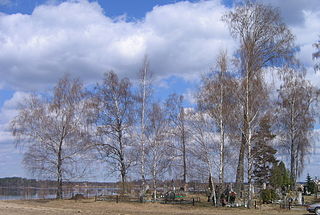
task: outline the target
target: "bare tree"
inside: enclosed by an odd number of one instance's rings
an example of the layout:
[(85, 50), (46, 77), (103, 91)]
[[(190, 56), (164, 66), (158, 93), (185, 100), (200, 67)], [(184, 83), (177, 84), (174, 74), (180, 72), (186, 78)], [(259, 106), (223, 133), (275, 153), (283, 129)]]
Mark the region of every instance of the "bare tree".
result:
[[(313, 59), (319, 59), (320, 57), (320, 38), (315, 44), (314, 42), (314, 47), (317, 49), (316, 52), (314, 52), (312, 56), (313, 56)], [(314, 69), (316, 70), (320, 70), (320, 63), (316, 63)]]
[(188, 175), (187, 169), (188, 171), (187, 162), (187, 143), (189, 132), (188, 133), (187, 123), (186, 112), (183, 106), (183, 97), (181, 94), (180, 96), (176, 94), (171, 94), (168, 99), (167, 98), (166, 104), (168, 111), (169, 120), (171, 129), (170, 129), (173, 136), (173, 138), (178, 138), (178, 145), (174, 147), (177, 152), (177, 157), (181, 158), (181, 162), (182, 170), (182, 176), (184, 185), (184, 189), (186, 189), (187, 183), (187, 173)]
[(227, 71), (228, 63), (227, 56), (227, 52), (221, 51), (216, 63), (217, 71), (213, 71), (203, 78), (202, 83), (198, 97), (198, 106), (200, 110), (205, 112), (215, 121), (215, 126), (220, 134), (219, 140), (220, 142), (219, 157), (220, 161), (219, 166), (219, 183), (224, 184), (225, 155), (225, 145), (227, 130), (234, 132), (232, 129), (238, 120), (237, 118), (239, 106), (239, 101), (237, 93), (238, 89), (238, 83), (236, 79)]
[(304, 73), (299, 73), (291, 68), (285, 68), (283, 79), (283, 83), (280, 88), (279, 92), (278, 111), (278, 120), (280, 133), (285, 149), (287, 149), (290, 155), (290, 170), (293, 181), (295, 183), (304, 166), (305, 157), (308, 153), (311, 147), (310, 138), (314, 127), (315, 119), (315, 114), (314, 105), (318, 98), (319, 94), (319, 90), (312, 86), (310, 82), (304, 79)]
[(131, 84), (128, 78), (124, 78), (120, 80), (114, 72), (110, 72), (105, 74), (102, 84), (97, 86), (97, 91), (95, 96), (96, 110), (96, 116), (95, 120), (97, 128), (97, 134), (100, 138), (96, 145), (101, 159), (107, 162), (112, 170), (120, 173), (122, 185), (122, 191), (125, 192), (125, 187), (128, 170), (131, 166), (133, 161), (130, 156), (132, 148), (131, 128), (134, 122), (133, 113), (132, 114), (134, 100), (131, 91)]
[(157, 183), (159, 179), (169, 168), (174, 157), (174, 153), (169, 145), (168, 132), (168, 123), (167, 114), (164, 108), (157, 104), (153, 104), (148, 116), (150, 120), (147, 126), (147, 132), (146, 132), (149, 144), (148, 145), (148, 158), (147, 156), (148, 164), (148, 168), (152, 179), (154, 192), (153, 195), (154, 200), (156, 200), (157, 192)]
[(213, 174), (217, 168), (218, 164), (216, 161), (219, 155), (218, 150), (219, 146), (218, 145), (219, 140), (216, 134), (214, 126), (214, 122), (210, 116), (206, 113), (200, 111), (198, 112), (194, 112), (190, 113), (189, 117), (189, 121), (190, 125), (192, 147), (190, 147), (191, 154), (195, 158), (196, 162), (194, 165), (203, 172), (205, 172), (209, 180), (209, 185), (210, 195), (209, 200), (213, 202), (214, 205), (217, 205), (216, 191), (215, 188), (214, 176)]
[(248, 148), (248, 163), (249, 203), (249, 207), (251, 206), (252, 194), (252, 170), (251, 141), (253, 130), (253, 125), (256, 124), (259, 108), (252, 112), (252, 98), (256, 97), (257, 92), (253, 90), (254, 80), (260, 79), (262, 68), (265, 66), (270, 66), (274, 63), (281, 65), (284, 61), (291, 60), (293, 55), (293, 43), (294, 37), (286, 26), (282, 21), (278, 11), (273, 7), (255, 3), (248, 1), (243, 5), (237, 6), (234, 10), (224, 16), (224, 20), (229, 24), (231, 35), (235, 38), (239, 39), (240, 44), (239, 57), (242, 65), (241, 69), (243, 81), (244, 94), (243, 107), (243, 131), (238, 164), (236, 180), (237, 184), (243, 183), (244, 177), (244, 159), (245, 149)]
[(139, 72), (139, 81), (137, 97), (137, 109), (140, 126), (136, 127), (141, 130), (137, 133), (139, 133), (138, 155), (140, 163), (140, 171), (142, 183), (142, 189), (141, 196), (143, 196), (146, 190), (145, 188), (146, 184), (145, 170), (146, 150), (146, 143), (147, 145), (146, 136), (146, 123), (147, 117), (152, 95), (151, 83), (151, 79), (152, 75), (149, 66), (149, 62), (147, 56), (145, 56), (142, 67)]
[(49, 178), (55, 178), (57, 181), (57, 193), (56, 197), (59, 199), (63, 198), (63, 191), (62, 189), (63, 181), (69, 179), (74, 179), (83, 175), (86, 169), (79, 168), (79, 164), (81, 164), (89, 147), (90, 136), (88, 132), (87, 121), (87, 108), (85, 100), (86, 95), (84, 91), (82, 83), (77, 79), (71, 80), (67, 75), (58, 82), (53, 92), (53, 97), (46, 98), (34, 95), (27, 99), (21, 107), (19, 113), (11, 122), (12, 133), (16, 138), (16, 143), (27, 146), (27, 150), (24, 155), (24, 164), (34, 173), (38, 173)]

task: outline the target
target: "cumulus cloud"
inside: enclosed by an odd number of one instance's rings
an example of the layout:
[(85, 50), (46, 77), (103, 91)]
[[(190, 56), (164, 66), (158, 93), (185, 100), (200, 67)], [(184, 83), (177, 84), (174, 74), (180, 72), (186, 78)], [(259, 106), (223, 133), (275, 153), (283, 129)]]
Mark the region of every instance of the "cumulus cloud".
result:
[(149, 55), (152, 69), (157, 76), (168, 76), (173, 74), (187, 78), (198, 76), (198, 73), (207, 71), (212, 63), (219, 48), (226, 47), (232, 50), (235, 45), (229, 35), (226, 26), (220, 19), (227, 9), (217, 0), (213, 1), (205, 1), (197, 3), (183, 2), (156, 7), (146, 15), (144, 19), (136, 21), (128, 21), (120, 18), (112, 19), (104, 15), (103, 10), (98, 3), (83, 0), (66, 2), (56, 5), (41, 5), (35, 8), (31, 15), (17, 14), (7, 15), (3, 13), (0, 17), (0, 46), (1, 50), (0, 57), (1, 73), (11, 74), (0, 81), (0, 85), (17, 89), (38, 89), (53, 83), (66, 72), (82, 78), (87, 81), (96, 81), (105, 71), (114, 70), (122, 75), (133, 77), (137, 71), (145, 54)]
[(292, 31), (296, 36), (296, 43), (300, 50), (297, 54), (298, 58), (307, 70), (307, 79), (311, 81), (315, 86), (320, 86), (320, 71), (315, 72), (313, 68), (315, 63), (315, 62), (312, 58), (312, 53), (314, 53), (315, 49), (312, 45), (318, 40), (320, 33), (320, 10), (316, 11), (303, 11), (303, 23), (300, 25), (292, 27)]
[[(17, 113), (17, 108), (24, 100), (29, 94), (22, 92), (15, 92), (13, 96), (9, 99), (5, 101), (3, 105), (0, 109), (0, 168), (1, 176), (24, 176), (25, 172), (23, 170), (22, 163), (21, 165), (22, 156), (18, 149), (14, 147), (13, 138), (10, 130), (9, 129), (9, 124), (11, 120)], [(15, 168), (9, 168), (13, 166)]]
[(269, 4), (275, 7), (279, 8), (279, 9), (284, 20), (287, 24), (292, 25), (298, 25), (303, 24), (304, 20), (304, 13), (307, 11), (316, 12), (320, 10), (320, 7), (319, 0), (307, 0), (309, 1), (301, 0), (280, 0), (282, 1), (276, 0), (258, 0), (261, 2), (267, 4)]
[(261, 2), (272, 5), (279, 8), (282, 16), (285, 22), (289, 27), (292, 31), (295, 36), (295, 41), (296, 45), (299, 49), (299, 51), (296, 55), (302, 64), (307, 70), (307, 79), (311, 81), (315, 86), (320, 86), (320, 71), (315, 72), (313, 69), (315, 62), (312, 58), (312, 53), (314, 53), (315, 49), (312, 45), (318, 40), (320, 33), (320, 5), (318, 0), (311, 0), (306, 3), (304, 0), (284, 0), (280, 1), (276, 0), (259, 0)]
[(0, 143), (1, 145), (6, 144), (11, 144), (13, 139), (10, 131), (9, 130), (9, 124), (12, 119), (17, 115), (18, 111), (17, 112), (18, 107), (24, 100), (29, 94), (22, 92), (15, 92), (11, 99), (5, 101), (3, 105), (0, 109)]
[[(31, 15), (19, 14), (0, 14), (0, 56), (1, 74), (10, 74), (3, 77), (0, 81), (0, 88), (10, 87), (14, 89), (23, 90), (29, 89), (36, 90), (46, 88), (48, 84), (52, 84), (65, 73), (80, 77), (87, 82), (95, 82), (101, 78), (103, 73), (109, 70), (113, 70), (124, 76), (134, 77), (142, 61), (144, 55), (148, 54), (153, 72), (159, 77), (166, 77), (174, 75), (193, 80), (209, 70), (220, 48), (228, 48), (231, 55), (235, 49), (235, 41), (231, 39), (227, 27), (221, 20), (221, 16), (229, 10), (218, 1), (182, 2), (154, 7), (143, 19), (135, 21), (127, 21), (123, 17), (113, 19), (104, 15), (103, 10), (98, 3), (82, 0), (42, 5), (36, 7)], [(306, 4), (300, 0), (286, 0), (282, 1), (270, 0), (261, 0), (262, 2), (272, 4), (290, 12), (290, 14), (299, 14), (299, 25), (293, 25), (294, 21), (283, 12), (297, 37), (297, 43), (301, 50), (299, 57), (310, 69), (313, 65), (311, 55), (313, 49), (312, 45), (317, 39), (320, 20), (317, 0), (311, 0)]]

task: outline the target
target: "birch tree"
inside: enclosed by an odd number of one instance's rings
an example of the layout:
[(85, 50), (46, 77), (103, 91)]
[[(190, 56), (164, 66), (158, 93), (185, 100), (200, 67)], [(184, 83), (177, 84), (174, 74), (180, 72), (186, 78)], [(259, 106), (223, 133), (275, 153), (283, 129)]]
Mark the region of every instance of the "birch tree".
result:
[(205, 113), (200, 111), (196, 112), (190, 113), (190, 126), (192, 146), (190, 149), (192, 156), (195, 158), (196, 162), (194, 165), (198, 170), (198, 171), (205, 172), (209, 180), (209, 186), (210, 194), (209, 201), (213, 202), (216, 207), (217, 203), (217, 200), (215, 186), (214, 171), (218, 165), (216, 161), (218, 157), (218, 140), (217, 136), (215, 132), (214, 123), (211, 117), (210, 117)]
[(27, 168), (34, 173), (49, 179), (55, 178), (57, 182), (57, 189), (56, 198), (60, 199), (64, 197), (62, 188), (64, 180), (76, 179), (82, 176), (86, 173), (86, 168), (81, 168), (81, 164), (85, 161), (85, 155), (89, 149), (90, 135), (88, 131), (87, 120), (87, 108), (85, 100), (86, 96), (82, 83), (77, 79), (71, 80), (68, 76), (64, 76), (57, 84), (53, 91), (53, 96), (47, 96), (33, 95), (26, 99), (20, 108), (19, 114), (11, 121), (11, 127), (13, 135), (16, 139), (16, 144), (25, 146), (26, 148), (23, 161)]
[(137, 99), (137, 109), (140, 126), (138, 126), (138, 129), (140, 129), (139, 134), (138, 154), (140, 166), (140, 172), (142, 183), (142, 191), (141, 195), (144, 195), (146, 183), (145, 171), (146, 149), (147, 148), (146, 143), (147, 145), (146, 136), (146, 122), (148, 119), (147, 117), (152, 95), (151, 83), (151, 79), (152, 75), (149, 66), (149, 62), (147, 56), (144, 59), (142, 68), (140, 70), (138, 75), (139, 77), (139, 81)]
[(155, 202), (157, 198), (157, 184), (159, 179), (163, 177), (166, 172), (169, 168), (174, 157), (174, 153), (169, 145), (168, 132), (168, 121), (167, 114), (165, 108), (156, 103), (154, 103), (148, 117), (150, 119), (147, 125), (147, 133), (146, 131), (148, 142), (149, 142), (148, 147), (148, 154), (147, 158), (148, 162), (148, 169), (152, 179), (152, 185), (154, 190), (153, 195)]
[(279, 12), (273, 7), (247, 1), (247, 3), (236, 7), (235, 9), (224, 16), (224, 20), (228, 23), (231, 34), (233, 37), (239, 40), (240, 46), (238, 53), (241, 64), (241, 74), (243, 81), (244, 95), (244, 99), (242, 104), (243, 108), (243, 121), (242, 138), (239, 156), (239, 160), (237, 169), (236, 184), (243, 183), (244, 177), (244, 161), (245, 149), (248, 149), (248, 174), (249, 192), (248, 205), (251, 206), (252, 194), (252, 158), (251, 153), (252, 145), (251, 141), (253, 132), (253, 127), (257, 120), (257, 115), (259, 112), (259, 107), (256, 111), (252, 111), (252, 98), (255, 98), (257, 93), (252, 85), (254, 81), (260, 79), (262, 68), (266, 66), (279, 65), (286, 61), (292, 59), (293, 53), (293, 42), (294, 38), (290, 31), (282, 21)]
[(278, 112), (279, 129), (283, 145), (290, 155), (290, 172), (294, 185), (304, 166), (304, 160), (311, 147), (311, 138), (315, 122), (315, 111), (314, 106), (318, 99), (319, 94), (319, 90), (312, 86), (310, 82), (306, 80), (303, 73), (299, 73), (291, 68), (285, 68), (282, 84), (279, 91)]
[(226, 140), (227, 130), (231, 131), (233, 126), (237, 120), (237, 109), (239, 109), (239, 103), (237, 95), (238, 88), (238, 84), (236, 79), (232, 77), (227, 69), (228, 65), (227, 54), (226, 52), (222, 51), (217, 59), (216, 66), (217, 70), (209, 74), (202, 79), (202, 84), (198, 98), (198, 106), (200, 110), (205, 112), (212, 118), (219, 133), (219, 145), (220, 143), (219, 152), (219, 183), (224, 184), (225, 159), (225, 144)]
[(97, 90), (95, 96), (95, 100), (96, 116), (95, 121), (97, 129), (97, 134), (99, 138), (95, 145), (99, 153), (99, 158), (108, 163), (108, 164), (112, 171), (119, 172), (120, 174), (122, 185), (122, 191), (125, 192), (125, 183), (126, 185), (128, 171), (133, 163), (133, 160), (131, 156), (131, 151), (133, 150), (132, 143), (131, 131), (134, 120), (133, 113), (133, 106), (134, 102), (131, 90), (131, 84), (128, 78), (119, 79), (116, 73), (110, 72), (105, 74), (102, 84), (97, 86)]
[(180, 158), (181, 163), (182, 171), (182, 178), (184, 185), (184, 189), (186, 189), (187, 181), (188, 168), (187, 163), (187, 143), (189, 134), (187, 126), (187, 121), (186, 112), (183, 106), (183, 95), (171, 94), (167, 100), (166, 102), (166, 106), (168, 110), (168, 119), (170, 123), (170, 127), (171, 135), (172, 133), (174, 139), (177, 138), (178, 146), (177, 144), (174, 148), (177, 152), (177, 157)]

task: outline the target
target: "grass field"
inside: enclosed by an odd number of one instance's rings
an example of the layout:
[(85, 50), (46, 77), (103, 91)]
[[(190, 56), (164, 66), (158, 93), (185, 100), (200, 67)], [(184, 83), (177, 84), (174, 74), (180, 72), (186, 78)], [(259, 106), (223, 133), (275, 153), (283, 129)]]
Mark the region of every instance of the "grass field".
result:
[(265, 215), (286, 214), (295, 215), (303, 215), (308, 214), (304, 207), (293, 208), (292, 210), (281, 209), (277, 206), (265, 205), (258, 209), (232, 208), (215, 208), (207, 204), (199, 204), (195, 206), (189, 205), (174, 205), (154, 203), (146, 203), (142, 204), (138, 203), (126, 203), (120, 202), (120, 203), (100, 201), (98, 202), (89, 199), (87, 200), (81, 200), (77, 201), (73, 200), (32, 200), (24, 201), (20, 200), (14, 201), (0, 201), (0, 214), (3, 215), (70, 215), (79, 214), (102, 215), (106, 214), (121, 215), (136, 215), (140, 214), (149, 215), (197, 215), (195, 214), (204, 215), (208, 214), (217, 215), (246, 215), (244, 214), (254, 215), (258, 214)]

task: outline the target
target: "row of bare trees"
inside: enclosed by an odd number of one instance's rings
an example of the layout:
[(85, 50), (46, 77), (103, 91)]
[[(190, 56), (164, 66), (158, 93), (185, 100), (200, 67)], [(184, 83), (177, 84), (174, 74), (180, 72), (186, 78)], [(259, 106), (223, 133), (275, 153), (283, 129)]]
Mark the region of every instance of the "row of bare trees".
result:
[[(170, 178), (181, 179), (185, 185), (192, 179), (203, 179), (210, 182), (211, 198), (217, 203), (215, 183), (224, 184), (227, 171), (235, 175), (236, 189), (240, 190), (245, 180), (249, 185), (248, 193), (249, 207), (252, 199), (254, 178), (256, 150), (252, 150), (268, 138), (273, 140), (270, 146), (287, 154), (292, 179), (296, 181), (304, 165), (305, 158), (311, 147), (311, 139), (316, 113), (315, 105), (320, 92), (306, 80), (303, 68), (294, 58), (294, 37), (282, 21), (278, 12), (274, 7), (248, 2), (237, 7), (222, 18), (229, 26), (232, 36), (239, 41), (239, 47), (233, 59), (229, 59), (226, 51), (221, 51), (211, 72), (203, 76), (199, 89), (195, 94), (197, 104), (186, 109), (182, 95), (171, 94), (164, 102), (157, 101), (152, 92), (154, 88), (148, 58), (145, 58), (134, 85), (128, 78), (119, 78), (115, 72), (106, 73), (101, 83), (91, 90), (85, 89), (80, 81), (66, 76), (59, 81), (51, 96), (33, 95), (21, 105), (19, 114), (11, 123), (11, 127), (18, 144), (26, 146), (24, 162), (34, 173), (40, 173), (42, 177), (53, 178), (57, 181), (58, 187), (57, 198), (62, 198), (62, 181), (84, 176), (90, 169), (90, 165), (98, 160), (106, 163), (110, 174), (119, 175), (125, 192), (125, 183), (131, 179), (138, 179), (142, 181), (141, 196), (146, 192), (149, 180), (151, 180), (155, 198), (159, 180)], [(271, 90), (270, 83), (265, 80), (270, 70), (277, 70), (279, 86), (277, 90)], [(275, 135), (263, 134), (265, 128), (272, 131)]]

